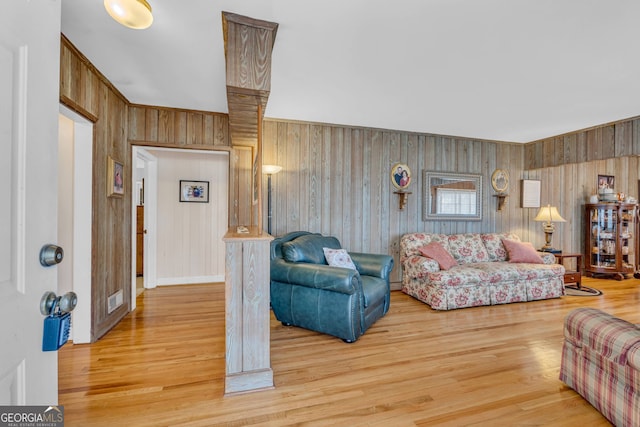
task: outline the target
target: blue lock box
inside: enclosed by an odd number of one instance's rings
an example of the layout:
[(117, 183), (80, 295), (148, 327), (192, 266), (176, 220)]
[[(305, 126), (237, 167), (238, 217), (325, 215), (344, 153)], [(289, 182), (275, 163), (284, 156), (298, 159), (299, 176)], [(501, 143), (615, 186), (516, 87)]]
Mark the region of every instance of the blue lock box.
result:
[(70, 313), (57, 313), (44, 318), (44, 329), (42, 349), (44, 351), (55, 351), (62, 347), (68, 340), (70, 331), (71, 321), (71, 317)]

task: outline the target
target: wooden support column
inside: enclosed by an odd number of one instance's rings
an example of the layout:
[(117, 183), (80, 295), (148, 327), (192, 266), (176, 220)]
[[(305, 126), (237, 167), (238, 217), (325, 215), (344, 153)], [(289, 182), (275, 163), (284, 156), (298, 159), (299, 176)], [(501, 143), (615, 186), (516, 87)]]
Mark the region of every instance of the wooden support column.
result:
[[(240, 177), (229, 190), (232, 195), (230, 218), (249, 219), (249, 224), (235, 224), (230, 221), (231, 227), (224, 238), (226, 249), (225, 297), (226, 327), (226, 361), (225, 394), (229, 394), (273, 388), (273, 374), (270, 364), (270, 244), (272, 237), (263, 231), (261, 209), (262, 202), (261, 187), (262, 163), (262, 121), (270, 90), (271, 62), (271, 53), (278, 25), (230, 13), (222, 12), (225, 47), (227, 92), (229, 115), (229, 134), (233, 150), (251, 150), (251, 156), (237, 156), (237, 161), (232, 163), (231, 175)], [(251, 170), (250, 174), (236, 172)]]
[(261, 140), (262, 120), (270, 92), (271, 70), (271, 55), (277, 31), (278, 24), (246, 17), (226, 12), (222, 12), (225, 47), (227, 99), (229, 115), (229, 134), (232, 147), (237, 149), (250, 147), (252, 151), (252, 164), (240, 164), (236, 167), (251, 171), (251, 182), (239, 182), (235, 188), (229, 188), (233, 197), (231, 208), (238, 211), (230, 213), (229, 218), (250, 218), (250, 223), (236, 224), (230, 225), (258, 226), (261, 231), (262, 218), (258, 215), (262, 200), (260, 181), (262, 161)]
[(247, 233), (238, 233), (236, 229), (230, 229), (224, 238), (226, 251), (225, 292), (225, 316), (226, 346), (225, 357), (226, 363), (225, 394), (253, 391), (273, 388), (273, 374), (270, 364), (270, 332), (269, 283), (270, 261), (269, 253), (272, 237), (265, 233), (258, 233), (257, 228), (250, 228)]

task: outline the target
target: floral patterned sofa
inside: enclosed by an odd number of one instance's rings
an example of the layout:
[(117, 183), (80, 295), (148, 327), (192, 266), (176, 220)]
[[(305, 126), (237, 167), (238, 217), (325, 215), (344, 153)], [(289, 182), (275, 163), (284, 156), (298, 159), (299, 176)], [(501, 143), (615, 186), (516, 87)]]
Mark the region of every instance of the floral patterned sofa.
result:
[[(509, 246), (515, 245), (510, 242), (520, 242), (520, 238), (513, 233), (461, 234), (447, 235), (443, 234), (411, 233), (402, 236), (400, 246), (400, 261), (403, 268), (402, 291), (438, 310), (448, 310), (468, 307), (530, 301), (561, 297), (564, 293), (564, 267), (556, 263), (554, 254), (538, 252), (540, 263), (516, 262), (516, 258), (511, 259), (503, 243), (503, 239), (509, 240)], [(448, 269), (441, 269), (438, 261), (423, 255), (424, 248), (432, 242), (436, 242), (453, 257), (452, 266)]]

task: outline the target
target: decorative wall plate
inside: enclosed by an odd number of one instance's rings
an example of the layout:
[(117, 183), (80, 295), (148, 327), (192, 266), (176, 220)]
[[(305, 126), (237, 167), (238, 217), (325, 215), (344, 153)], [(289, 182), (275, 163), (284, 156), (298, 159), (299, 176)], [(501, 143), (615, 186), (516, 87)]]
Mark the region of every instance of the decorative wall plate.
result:
[(496, 169), (493, 173), (491, 177), (491, 183), (494, 190), (499, 193), (502, 193), (506, 192), (509, 186), (509, 175), (507, 170), (500, 169)]

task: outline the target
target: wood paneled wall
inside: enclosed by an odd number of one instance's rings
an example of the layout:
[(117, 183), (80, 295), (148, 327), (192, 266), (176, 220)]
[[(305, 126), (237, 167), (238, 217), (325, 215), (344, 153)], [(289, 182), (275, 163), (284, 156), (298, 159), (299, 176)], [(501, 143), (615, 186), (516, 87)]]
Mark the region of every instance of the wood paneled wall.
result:
[[(528, 221), (536, 213), (520, 208), (519, 181), (523, 172), (524, 149), (521, 145), (416, 133), (278, 120), (266, 120), (264, 126), (264, 163), (283, 166), (283, 171), (272, 177), (273, 234), (280, 235), (297, 230), (304, 230), (337, 236), (347, 250), (391, 254), (397, 263), (392, 275), (395, 289), (399, 287), (401, 272), (399, 261), (399, 242), (402, 235), (409, 232), (433, 232), (448, 233), (517, 231), (524, 239), (531, 240)], [(483, 217), (481, 221), (422, 221), (422, 170), (431, 170), (481, 174), (483, 178)], [(391, 168), (396, 163), (406, 163), (412, 172), (412, 183), (408, 189), (411, 193), (406, 209), (400, 210), (398, 198), (391, 183)], [(507, 169), (511, 175), (510, 194), (504, 209), (497, 212), (497, 202), (490, 184), (490, 176), (496, 168)], [(266, 207), (262, 213), (266, 225)]]
[(566, 252), (584, 252), (584, 205), (590, 196), (597, 193), (597, 175), (611, 175), (615, 177), (615, 190), (637, 198), (640, 174), (640, 119), (635, 117), (525, 144), (525, 170), (522, 176), (532, 179), (540, 179), (542, 184), (543, 204), (549, 203), (556, 206), (567, 222), (556, 224), (556, 231), (553, 236), (554, 247), (562, 248)]
[[(396, 290), (401, 280), (401, 270), (399, 264), (399, 240), (402, 235), (409, 232), (461, 233), (466, 232), (514, 232), (540, 248), (544, 243), (542, 224), (533, 221), (538, 208), (521, 208), (521, 179), (537, 179), (541, 180), (541, 205), (556, 205), (567, 223), (557, 223), (552, 244), (566, 252), (583, 252), (583, 205), (596, 190), (597, 175), (602, 174), (616, 176), (616, 190), (638, 197), (640, 134), (640, 120), (634, 119), (523, 145), (426, 134), (279, 120), (265, 120), (264, 163), (282, 165), (284, 170), (272, 178), (273, 232), (278, 236), (297, 229), (335, 235), (348, 250), (392, 254), (396, 263), (392, 277)], [(481, 221), (422, 221), (422, 170), (431, 170), (481, 174), (483, 178), (483, 217)], [(406, 163), (412, 171), (411, 195), (405, 210), (399, 210), (397, 197), (390, 182), (391, 165), (399, 162)], [(503, 210), (497, 212), (497, 201), (490, 183), (490, 176), (496, 168), (508, 170), (510, 175), (509, 197)], [(538, 164), (547, 165), (539, 168), (529, 167)], [(595, 157), (607, 157), (600, 160), (591, 160)]]
[(540, 179), (542, 183), (542, 193), (547, 195), (551, 203), (557, 206), (568, 223), (556, 224), (557, 230), (554, 234), (554, 246), (561, 247), (576, 252), (584, 252), (584, 205), (592, 194), (597, 194), (597, 175), (611, 175), (615, 177), (615, 190), (639, 198), (638, 189), (640, 174), (640, 119), (628, 119), (594, 128), (530, 143), (525, 146), (528, 169), (522, 173), (532, 179)]
[(229, 180), (229, 226), (251, 225), (252, 212), (255, 208), (252, 199), (253, 195), (252, 188), (253, 177), (252, 168), (254, 163), (255, 147), (231, 146), (228, 114), (139, 105), (130, 105), (129, 110), (129, 144), (136, 145), (185, 149), (216, 150), (230, 151)]
[[(127, 126), (128, 102), (84, 56), (63, 36), (61, 42), (61, 58), (60, 91), (61, 102), (93, 122), (94, 128), (93, 155), (92, 243), (92, 301), (79, 301), (83, 304), (92, 303), (92, 316), (91, 341), (97, 340), (130, 311), (131, 295), (131, 187), (125, 183), (125, 197), (107, 197), (107, 163), (109, 156), (124, 165), (124, 182), (129, 183), (131, 179), (131, 150), (127, 143)], [(107, 312), (107, 298), (120, 290), (123, 290), (123, 305), (111, 313)]]
[[(584, 204), (588, 202), (589, 196), (597, 193), (597, 178), (599, 174), (606, 175), (613, 175), (615, 179), (615, 190), (638, 198), (638, 187), (640, 176), (640, 156), (625, 156), (610, 159), (579, 163), (574, 163), (524, 172), (530, 179), (540, 179), (542, 186), (542, 200), (543, 204), (549, 203), (558, 207), (560, 213), (567, 222), (556, 224), (556, 231), (553, 236), (553, 246), (561, 248), (566, 252), (584, 252), (584, 236), (585, 232), (584, 217)], [(541, 225), (532, 222), (535, 231), (541, 234)]]
[(134, 145), (147, 145), (185, 149), (228, 149), (229, 145), (228, 115), (222, 113), (218, 113), (138, 105), (131, 105), (129, 109), (128, 136), (129, 142)]
[(640, 155), (640, 118), (636, 117), (561, 135), (532, 142), (525, 145), (525, 169), (539, 169), (567, 164), (580, 163), (636, 155)]

